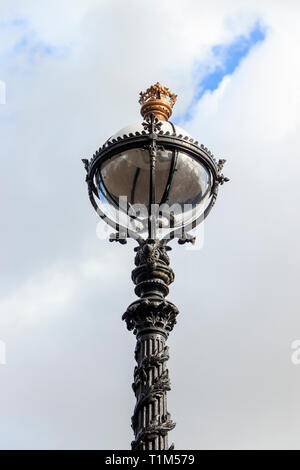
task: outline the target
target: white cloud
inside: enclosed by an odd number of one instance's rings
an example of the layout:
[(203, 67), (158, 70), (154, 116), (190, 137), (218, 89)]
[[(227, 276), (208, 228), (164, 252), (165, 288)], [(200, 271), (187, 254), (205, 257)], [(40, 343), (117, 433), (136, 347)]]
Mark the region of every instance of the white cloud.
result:
[[(170, 437), (179, 448), (297, 447), (299, 371), (290, 365), (290, 341), (300, 333), (297, 305), (299, 259), (298, 172), (297, 140), (299, 131), (299, 55), (294, 51), (299, 41), (299, 4), (295, 1), (136, 2), (108, 1), (2, 2), (3, 18), (23, 18), (39, 42), (69, 48), (66, 57), (42, 57), (34, 65), (10, 52), (26, 27), (0, 28), (3, 66), (1, 79), (7, 84), (7, 104), (0, 107), (3, 124), (1, 128), (1, 261), (2, 265), (0, 339), (7, 342), (8, 364), (0, 370), (3, 375), (1, 443), (2, 447), (115, 448), (129, 446), (131, 435), (129, 420), (134, 400), (129, 385), (134, 365), (132, 354), (134, 341), (119, 318), (134, 296), (129, 272), (133, 266), (132, 244), (123, 247), (97, 241), (95, 233), (96, 218), (88, 200), (80, 158), (91, 155), (112, 132), (138, 118), (138, 92), (159, 80), (180, 95), (176, 108), (181, 115), (189, 104), (196, 88), (195, 64), (205, 60), (209, 65), (211, 45), (230, 42), (239, 35), (247, 33), (258, 19), (267, 27), (266, 40), (251, 51), (232, 76), (225, 78), (215, 93), (207, 93), (198, 104), (186, 130), (229, 162), (224, 169), (232, 181), (221, 190), (219, 199), (205, 226), (205, 245), (200, 253), (176, 248), (170, 257), (177, 276), (169, 297), (182, 311), (171, 339), (170, 373), (173, 385), (169, 409), (178, 425)], [(110, 425), (117, 420), (118, 429)]]
[(118, 266), (112, 263), (110, 255), (100, 259), (85, 259), (78, 263), (67, 265), (61, 262), (54, 265), (27, 280), (19, 287), (0, 299), (0, 310), (2, 313), (0, 320), (0, 324), (2, 328), (6, 326), (10, 328), (21, 328), (39, 324), (46, 320), (47, 318), (62, 315), (72, 307), (77, 296), (81, 289), (89, 289), (88, 284), (95, 282), (105, 284), (113, 281), (117, 275), (121, 276), (125, 266)]

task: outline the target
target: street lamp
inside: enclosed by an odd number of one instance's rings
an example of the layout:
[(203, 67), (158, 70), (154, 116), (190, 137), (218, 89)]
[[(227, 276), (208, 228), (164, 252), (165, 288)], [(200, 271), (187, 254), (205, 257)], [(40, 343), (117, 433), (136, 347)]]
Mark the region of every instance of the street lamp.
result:
[(169, 292), (169, 285), (174, 279), (174, 273), (169, 266), (168, 243), (176, 237), (181, 245), (196, 240), (189, 232), (205, 219), (215, 202), (219, 185), (229, 180), (221, 173), (225, 160), (216, 161), (212, 153), (183, 130), (169, 121), (177, 96), (157, 83), (140, 94), (141, 113), (144, 120), (123, 129), (108, 139), (93, 156), (90, 161), (83, 159), (87, 174), (86, 178), (90, 200), (98, 215), (115, 230), (109, 240), (125, 244), (128, 237), (137, 241), (135, 267), (131, 274), (135, 287), (135, 292), (139, 299), (132, 303), (122, 317), (129, 330), (133, 330), (137, 340), (135, 352), (136, 366), (134, 372), (133, 390), (137, 399), (132, 419), (132, 426), (135, 438), (132, 444), (132, 450), (168, 450), (168, 432), (176, 426), (167, 410), (167, 393), (170, 389), (169, 373), (166, 365), (169, 355), (166, 341), (175, 324), (178, 311), (175, 305), (165, 299)]

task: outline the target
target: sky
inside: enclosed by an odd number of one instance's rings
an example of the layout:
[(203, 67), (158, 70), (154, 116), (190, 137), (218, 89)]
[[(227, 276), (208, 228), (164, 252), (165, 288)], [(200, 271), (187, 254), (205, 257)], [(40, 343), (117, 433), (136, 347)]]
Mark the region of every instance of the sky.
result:
[(98, 220), (88, 198), (81, 158), (90, 158), (111, 134), (139, 119), (138, 92), (159, 81), (178, 96), (172, 119), (220, 158), (227, 158), (224, 172), (231, 180), (220, 189), (218, 200), (200, 232), (203, 242), (193, 250), (175, 243), (170, 254), (175, 276), (168, 299), (180, 307), (178, 322), (168, 341), (170, 352), (169, 368), (172, 388), (168, 395), (168, 408), (177, 426), (168, 436), (177, 449), (299, 449), (300, 402), (300, 365), (292, 362), (293, 342), (300, 340), (299, 291), (299, 207), (300, 58), (298, 52), (300, 3), (295, 0), (218, 0), (113, 1), (104, 0), (22, 0), (0, 0), (0, 176), (1, 223), (0, 344), (0, 449), (129, 449), (133, 435), (129, 424), (135, 402), (131, 386), (134, 367), (135, 338), (120, 319), (129, 304), (136, 299), (131, 280), (135, 242), (122, 246), (97, 238)]

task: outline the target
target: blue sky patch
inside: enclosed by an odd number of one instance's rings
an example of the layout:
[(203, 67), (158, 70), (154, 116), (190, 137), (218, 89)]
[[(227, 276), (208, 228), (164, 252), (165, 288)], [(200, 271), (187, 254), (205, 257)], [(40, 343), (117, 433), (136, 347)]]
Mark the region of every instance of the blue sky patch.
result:
[(66, 56), (68, 52), (68, 47), (63, 45), (56, 45), (43, 41), (25, 18), (20, 17), (16, 17), (4, 22), (0, 22), (0, 34), (2, 29), (6, 31), (10, 29), (10, 30), (14, 31), (15, 39), (14, 44), (2, 52), (7, 59), (13, 60), (22, 54), (27, 60), (28, 65), (35, 65), (38, 60), (44, 57), (62, 58)]
[(200, 64), (197, 67), (196, 74), (201, 73), (202, 77), (197, 86), (196, 92), (193, 99), (184, 115), (174, 120), (175, 125), (176, 124), (183, 121), (189, 121), (192, 117), (192, 112), (196, 103), (199, 101), (206, 92), (212, 92), (217, 89), (225, 76), (232, 75), (241, 62), (249, 53), (253, 47), (264, 40), (266, 35), (264, 28), (257, 22), (251, 31), (246, 35), (237, 37), (235, 41), (227, 45), (216, 45), (212, 47), (211, 52), (214, 59), (214, 64), (203, 76), (203, 69), (205, 68), (205, 64)]
[(23, 26), (23, 27), (28, 25), (28, 23), (26, 19), (22, 17), (15, 17), (9, 20), (1, 21), (0, 22), (0, 28), (21, 27)]
[(65, 51), (64, 47), (53, 46), (38, 39), (35, 34), (30, 32), (23, 35), (20, 40), (16, 42), (12, 51), (12, 55), (16, 55), (22, 53), (26, 54), (29, 60), (34, 61), (35, 58), (46, 56), (54, 56), (58, 57), (64, 55)]

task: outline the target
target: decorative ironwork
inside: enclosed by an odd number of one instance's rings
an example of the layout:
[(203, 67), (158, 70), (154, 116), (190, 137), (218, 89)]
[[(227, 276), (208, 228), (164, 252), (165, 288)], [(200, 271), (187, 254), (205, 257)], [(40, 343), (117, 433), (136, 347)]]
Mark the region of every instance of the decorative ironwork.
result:
[(157, 332), (156, 334), (145, 334), (138, 339), (135, 357), (139, 366), (135, 366), (133, 389), (137, 400), (132, 419), (132, 428), (135, 435), (135, 439), (132, 443), (132, 449), (141, 450), (163, 450), (168, 449), (168, 438), (167, 433), (175, 427), (175, 423), (171, 422), (170, 415), (167, 410), (167, 392), (171, 389), (168, 369), (166, 369), (166, 362), (169, 358), (168, 349), (165, 345), (165, 337)]
[[(173, 142), (173, 145), (180, 147), (181, 142), (185, 144), (182, 149), (186, 151), (191, 150), (196, 150), (200, 158), (203, 157), (208, 160), (215, 169), (216, 173), (218, 170), (218, 163), (214, 155), (208, 148), (201, 144), (196, 140), (189, 136), (181, 134), (176, 134), (176, 132), (165, 131), (161, 129), (163, 123), (156, 118), (160, 126), (160, 130), (156, 129), (155, 132), (157, 135), (157, 143), (166, 142), (169, 144)], [(104, 157), (111, 147), (116, 149), (116, 154), (119, 146), (131, 141), (137, 142), (141, 141), (140, 146), (144, 146), (146, 142), (145, 139), (149, 133), (149, 119), (151, 114), (155, 115), (152, 113), (142, 122), (142, 127), (146, 126), (146, 130), (140, 131), (142, 132), (137, 131), (134, 133), (125, 134), (116, 138), (111, 138), (106, 141), (104, 145), (95, 152), (87, 165), (90, 172), (95, 162), (100, 160), (100, 158)], [(172, 122), (168, 120), (168, 124), (176, 129)], [(220, 159), (219, 161), (225, 161)], [(148, 130), (148, 133), (145, 131)]]
[(162, 125), (162, 122), (157, 119), (153, 113), (152, 113), (147, 117), (146, 117), (144, 121), (142, 123), (143, 128), (148, 131), (149, 134), (154, 134), (161, 131), (160, 130)]
[[(202, 215), (195, 221), (182, 229), (175, 230), (166, 236), (163, 243), (166, 244), (174, 238), (178, 238), (180, 244), (185, 243), (193, 240), (193, 237), (187, 233), (194, 228), (205, 219), (214, 205), (218, 194), (218, 186), (223, 184), (229, 180), (221, 171), (225, 163), (224, 158), (217, 161), (211, 152), (203, 145), (186, 136), (180, 134), (175, 136), (171, 135), (169, 131), (164, 132), (155, 127), (162, 124), (153, 114), (143, 121), (144, 127), (148, 130), (148, 134), (144, 129), (143, 133), (138, 132), (125, 135), (121, 138), (115, 139), (115, 143), (109, 141), (95, 153), (90, 161), (83, 159), (84, 166), (87, 172), (87, 180), (89, 188), (89, 193), (92, 204), (100, 217), (117, 230), (114, 223), (101, 211), (96, 202), (94, 196), (98, 197), (96, 189), (93, 180), (99, 161), (106, 158), (107, 153), (111, 154), (112, 148), (115, 153), (121, 152), (121, 148), (125, 150), (125, 144), (131, 145), (131, 141), (135, 141), (135, 145), (148, 148), (152, 156), (152, 181), (155, 176), (154, 168), (156, 151), (166, 145), (172, 145), (176, 149), (191, 153), (193, 157), (204, 163), (209, 167), (214, 179), (214, 183), (209, 204)], [(124, 237), (130, 237), (136, 240), (140, 243), (144, 242), (141, 236), (125, 227), (121, 227), (122, 236), (113, 236), (111, 240), (123, 242)], [(151, 232), (150, 236), (155, 237), (155, 233)], [(152, 194), (154, 193), (152, 186), (151, 188)], [(149, 223), (149, 227), (154, 225)]]
[[(132, 387), (136, 397), (136, 403), (132, 419), (132, 426), (135, 437), (131, 448), (135, 450), (168, 450), (168, 432), (175, 427), (167, 410), (167, 393), (170, 389), (169, 373), (166, 364), (169, 357), (169, 350), (166, 341), (176, 322), (176, 318), (179, 312), (176, 306), (165, 299), (169, 292), (169, 285), (174, 281), (174, 274), (171, 268), (168, 252), (171, 248), (167, 245), (171, 239), (177, 238), (179, 244), (194, 243), (195, 237), (188, 233), (206, 218), (215, 203), (218, 194), (219, 186), (230, 180), (221, 172), (225, 163), (224, 159), (217, 160), (207, 147), (187, 135), (181, 134), (171, 122), (167, 124), (161, 121), (168, 121), (177, 96), (173, 94), (166, 88), (157, 83), (140, 94), (141, 113), (144, 119), (137, 131), (109, 138), (94, 154), (90, 160), (83, 159), (90, 200), (98, 215), (116, 231), (110, 235), (109, 240), (126, 244), (126, 238), (136, 239), (138, 245), (135, 249), (135, 267), (132, 272), (132, 279), (135, 285), (135, 293), (139, 298), (128, 307), (122, 318), (126, 322), (127, 328), (135, 334), (137, 340), (135, 352), (136, 365)], [(137, 148), (147, 149), (150, 156), (148, 238), (144, 240), (138, 233), (110, 219), (101, 209), (95, 200), (100, 198), (95, 183), (102, 164), (116, 155)], [(166, 149), (172, 153), (172, 161), (166, 186), (160, 203), (167, 201), (176, 165), (178, 152), (183, 152), (203, 165), (211, 177), (212, 184), (209, 202), (203, 213), (187, 225), (174, 229), (161, 240), (157, 240), (152, 222), (152, 205), (155, 200), (156, 159), (159, 151)], [(131, 197), (132, 205), (135, 198), (135, 191), (139, 170), (134, 175)]]
[(167, 410), (167, 393), (170, 389), (169, 371), (166, 367), (166, 363), (169, 358), (169, 349), (165, 342), (176, 323), (176, 318), (178, 311), (175, 305), (165, 299), (169, 291), (168, 286), (174, 279), (174, 274), (169, 265), (169, 257), (167, 253), (171, 248), (162, 245), (158, 240), (149, 239), (136, 249), (135, 263), (136, 267), (132, 273), (132, 278), (136, 286), (135, 291), (141, 298), (132, 303), (122, 317), (126, 322), (128, 329), (133, 331), (137, 338), (135, 357), (137, 364), (134, 371), (134, 381), (132, 387), (137, 400), (132, 419), (132, 427), (136, 438), (132, 443), (132, 449), (139, 450), (161, 450), (168, 449), (168, 432), (175, 427)]
[(89, 160), (87, 159), (82, 159), (82, 161), (84, 165), (86, 171), (88, 174), (89, 166)]
[(217, 168), (218, 166), (217, 182), (222, 185), (226, 182), (230, 181), (231, 180), (227, 177), (225, 177), (221, 171), (222, 170), (224, 165), (226, 162), (226, 160), (225, 159), (221, 159), (218, 161)]
[(226, 163), (226, 159), (219, 159), (217, 166), (219, 171), (220, 172), (223, 168), (224, 164)]
[(150, 265), (154, 265), (160, 261), (169, 266), (170, 259), (166, 251), (170, 251), (172, 249), (169, 247), (163, 247), (158, 240), (149, 240), (141, 246), (135, 248), (136, 253), (135, 260), (135, 265), (140, 266), (145, 264), (149, 266)]
[(218, 174), (217, 178), (217, 182), (222, 185), (226, 182), (230, 181), (230, 179), (229, 178), (224, 176), (223, 173), (219, 173), (221, 174)]
[[(176, 317), (178, 314), (178, 310), (175, 305), (170, 302), (157, 300), (152, 298), (139, 301), (137, 301), (129, 306), (126, 312), (123, 314), (122, 319), (126, 321), (127, 329), (132, 330), (135, 335), (142, 331), (158, 331), (167, 337), (174, 327), (177, 322)], [(157, 283), (156, 287), (160, 285)]]

